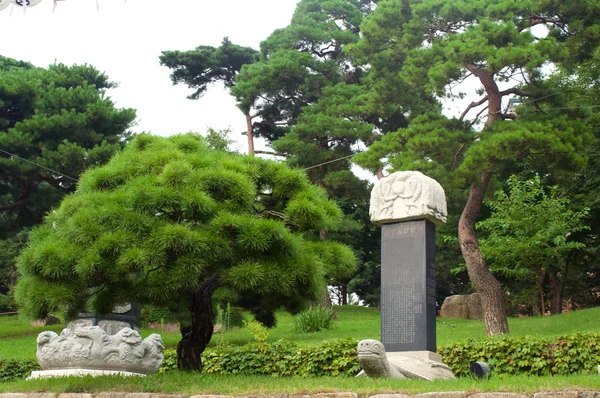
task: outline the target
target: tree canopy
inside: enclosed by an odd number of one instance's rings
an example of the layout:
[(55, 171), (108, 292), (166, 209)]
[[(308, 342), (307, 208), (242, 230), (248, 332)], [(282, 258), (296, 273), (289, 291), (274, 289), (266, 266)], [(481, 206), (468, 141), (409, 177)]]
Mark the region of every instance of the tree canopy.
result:
[(58, 208), (48, 215), (44, 223), (32, 231), (29, 244), (18, 260), (22, 276), (17, 287), (17, 298), (24, 313), (39, 318), (62, 306), (67, 306), (72, 317), (85, 309), (100, 314), (109, 312), (117, 304), (129, 301), (162, 305), (180, 304), (190, 311), (191, 328), (178, 347), (180, 368), (201, 370), (200, 355), (210, 340), (213, 330), (211, 296), (218, 287), (225, 287), (239, 293), (244, 299), (270, 312), (283, 305), (290, 310), (298, 310), (303, 301), (319, 299), (324, 293), (327, 279), (342, 277), (353, 272), (356, 260), (351, 250), (341, 243), (319, 240), (319, 231), (333, 230), (340, 221), (341, 212), (322, 189), (310, 184), (304, 173), (283, 164), (207, 148), (201, 136), (188, 134), (165, 138), (139, 134), (123, 152), (115, 155), (107, 165), (89, 170), (81, 178), (75, 193), (66, 197)]
[[(458, 224), (459, 241), (471, 281), (482, 295), (486, 316), (485, 321), (488, 334), (508, 333), (501, 286), (488, 268), (480, 251), (475, 228), (486, 193), (495, 176), (500, 178), (516, 169), (551, 174), (558, 179), (576, 173), (586, 164), (586, 147), (592, 140), (589, 127), (579, 116), (548, 107), (548, 98), (557, 92), (549, 92), (548, 75), (544, 68), (552, 64), (572, 68), (576, 59), (578, 63), (590, 56), (598, 45), (598, 20), (589, 16), (600, 14), (600, 6), (587, 2), (523, 1), (519, 2), (451, 1), (427, 0), (415, 3), (402, 0), (379, 1), (375, 12), (360, 26), (363, 39), (356, 47), (379, 79), (378, 86), (386, 85), (392, 89), (408, 87), (410, 93), (418, 88), (424, 93), (419, 97), (472, 97), (472, 101), (457, 120), (448, 120), (435, 110), (428, 116), (420, 114), (407, 129), (401, 129), (372, 146), (366, 154), (356, 157), (357, 161), (375, 171), (381, 159), (389, 158), (394, 169), (413, 168), (438, 171), (448, 177), (453, 176), (451, 185), (469, 187), (469, 193)], [(504, 110), (501, 101), (509, 96), (523, 97), (529, 111), (515, 114)], [(476, 83), (477, 89), (456, 87), (469, 78)], [(481, 109), (469, 123), (462, 122), (477, 108)], [(383, 90), (384, 98), (395, 100), (388, 90)], [(404, 111), (414, 118), (409, 104)], [(399, 107), (406, 103), (397, 101)]]
[(66, 193), (73, 191), (80, 173), (88, 167), (105, 163), (115, 151), (121, 148), (130, 135), (128, 131), (135, 117), (134, 109), (118, 109), (106, 94), (116, 84), (109, 81), (107, 76), (89, 65), (73, 65), (54, 64), (46, 68), (35, 67), (28, 63), (0, 56), (0, 244), (4, 249), (0, 258), (0, 293), (4, 293), (8, 286), (13, 284), (16, 278), (13, 255), (18, 252), (26, 239), (26, 229), (41, 222), (44, 214), (59, 202)]

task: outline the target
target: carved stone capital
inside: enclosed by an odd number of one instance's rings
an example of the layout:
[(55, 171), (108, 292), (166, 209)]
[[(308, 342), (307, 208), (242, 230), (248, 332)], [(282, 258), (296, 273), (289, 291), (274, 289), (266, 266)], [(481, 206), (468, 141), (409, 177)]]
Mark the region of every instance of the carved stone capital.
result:
[(438, 182), (417, 171), (400, 171), (392, 174), (376, 182), (371, 193), (370, 208), (370, 217), (372, 222), (380, 224), (419, 219), (427, 219), (436, 224), (445, 223), (447, 218), (447, 208), (444, 190)]

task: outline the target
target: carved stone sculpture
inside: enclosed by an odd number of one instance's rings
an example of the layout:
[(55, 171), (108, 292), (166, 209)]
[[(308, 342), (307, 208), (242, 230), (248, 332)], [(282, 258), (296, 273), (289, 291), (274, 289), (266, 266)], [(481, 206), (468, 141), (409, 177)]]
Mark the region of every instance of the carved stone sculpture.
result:
[(44, 331), (38, 335), (36, 356), (41, 367), (46, 370), (67, 369), (80, 369), (118, 371), (147, 374), (156, 372), (162, 364), (164, 348), (160, 334), (153, 334), (143, 340), (138, 332), (129, 328), (125, 328), (113, 335), (108, 334), (98, 326), (78, 327), (74, 330), (64, 329), (59, 336), (53, 331)]
[(416, 171), (404, 171), (394, 173), (377, 181), (371, 193), (370, 208), (371, 221), (379, 224), (416, 219), (428, 219), (436, 224), (445, 223), (447, 218), (447, 208), (444, 190), (438, 182)]
[(428, 380), (441, 379), (451, 379), (456, 378), (449, 367), (441, 362), (402, 353), (402, 352), (386, 354), (385, 349), (382, 343), (376, 340), (361, 340), (358, 345), (358, 358), (360, 366), (363, 370), (358, 376), (367, 376), (377, 378), (403, 378)]

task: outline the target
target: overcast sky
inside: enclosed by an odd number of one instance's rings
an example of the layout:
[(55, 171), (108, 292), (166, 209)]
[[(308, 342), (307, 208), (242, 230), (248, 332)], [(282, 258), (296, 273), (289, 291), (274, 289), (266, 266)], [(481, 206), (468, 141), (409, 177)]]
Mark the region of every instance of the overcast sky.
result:
[(70, 0), (58, 1), (55, 11), (53, 0), (42, 0), (39, 4), (27, 8), (24, 14), (22, 7), (10, 6), (0, 12), (0, 54), (44, 67), (54, 62), (68, 64), (91, 64), (108, 75), (111, 80), (119, 83), (119, 87), (108, 92), (118, 107), (136, 108), (138, 124), (133, 130), (165, 135), (190, 131), (205, 132), (208, 127), (219, 129), (232, 128), (240, 150), (246, 151), (245, 138), (240, 135), (245, 129), (245, 118), (235, 106), (235, 101), (222, 87), (216, 86), (197, 102), (185, 98), (192, 90), (183, 85), (172, 86), (169, 76), (169, 69), (159, 65), (158, 58), (162, 50), (190, 50), (200, 45), (218, 46), (225, 35), (237, 44), (256, 48), (274, 30), (288, 25), (298, 0)]

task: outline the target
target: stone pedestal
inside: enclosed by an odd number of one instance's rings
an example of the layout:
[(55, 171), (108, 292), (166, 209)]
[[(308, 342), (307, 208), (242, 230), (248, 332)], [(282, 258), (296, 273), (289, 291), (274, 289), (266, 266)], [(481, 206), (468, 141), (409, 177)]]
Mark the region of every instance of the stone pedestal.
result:
[(130, 328), (139, 331), (140, 315), (140, 306), (136, 304), (126, 303), (126, 304), (117, 306), (114, 308), (112, 313), (99, 317), (92, 314), (83, 313), (79, 314), (77, 319), (70, 322), (67, 326), (69, 329), (74, 330), (79, 327), (83, 327), (98, 326), (104, 330), (108, 335), (113, 335), (123, 328)]

